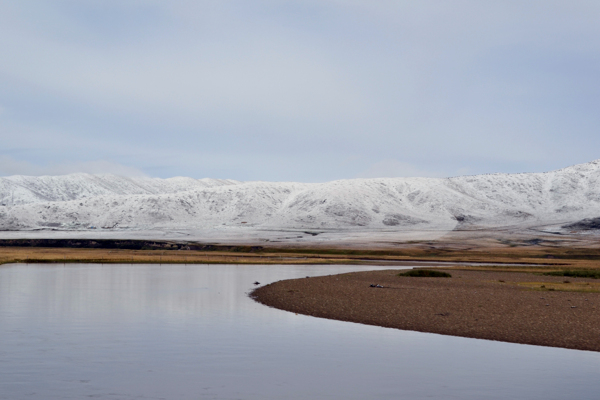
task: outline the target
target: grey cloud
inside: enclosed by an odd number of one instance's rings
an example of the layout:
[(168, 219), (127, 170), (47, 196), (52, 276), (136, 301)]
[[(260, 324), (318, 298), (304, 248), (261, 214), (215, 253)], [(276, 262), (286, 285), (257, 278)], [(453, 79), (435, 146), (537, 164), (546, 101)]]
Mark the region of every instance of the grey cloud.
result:
[(156, 1), (31, 2), (3, 2), (0, 6), (0, 51), (6, 55), (0, 62), (0, 131), (3, 154), (35, 165), (74, 164), (101, 159), (129, 165), (152, 175), (211, 176), (225, 178), (319, 181), (373, 174), (429, 174), (450, 176), (463, 169), (471, 173), (544, 171), (597, 158), (600, 88), (597, 59), (600, 49), (599, 5), (595, 2), (533, 2), (425, 1), (310, 1), (207, 1), (160, 2)]
[(375, 163), (365, 170), (360, 172), (356, 177), (359, 178), (383, 178), (406, 177), (445, 177), (445, 174), (437, 172), (420, 169), (411, 164), (392, 159), (387, 159)]
[(54, 164), (46, 165), (39, 165), (29, 162), (15, 159), (9, 156), (0, 155), (0, 176), (23, 175), (33, 176), (50, 175), (62, 175), (80, 172), (94, 174), (113, 174), (123, 176), (138, 177), (147, 176), (144, 172), (134, 167), (127, 166), (104, 160), (97, 160), (75, 163)]

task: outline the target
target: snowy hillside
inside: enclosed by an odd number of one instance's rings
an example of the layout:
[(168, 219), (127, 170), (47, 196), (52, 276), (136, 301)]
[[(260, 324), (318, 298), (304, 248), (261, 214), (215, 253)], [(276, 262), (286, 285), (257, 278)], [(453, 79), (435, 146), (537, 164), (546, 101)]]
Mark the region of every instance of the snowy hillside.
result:
[(429, 178), (395, 178), (343, 180), (318, 184), (255, 182), (182, 178), (158, 179), (79, 174), (53, 177), (32, 177), (14, 176), (0, 179), (0, 230), (8, 231), (45, 229), (85, 231), (92, 228), (114, 231), (160, 229), (167, 231), (181, 229), (211, 230), (232, 227), (247, 229), (283, 229), (388, 231), (476, 229), (521, 225), (568, 224), (587, 218), (600, 217), (600, 160), (546, 173), (516, 174), (496, 174), (439, 179)]
[(61, 176), (43, 176), (39, 177), (25, 176), (13, 176), (0, 179), (0, 205), (11, 207), (17, 205), (50, 201), (54, 202), (59, 201), (77, 200), (82, 198), (99, 196), (176, 193), (193, 189), (235, 184), (240, 182), (229, 180), (205, 179), (198, 180), (190, 178), (178, 177), (167, 179), (145, 178), (130, 178), (112, 175), (95, 175), (80, 173)]

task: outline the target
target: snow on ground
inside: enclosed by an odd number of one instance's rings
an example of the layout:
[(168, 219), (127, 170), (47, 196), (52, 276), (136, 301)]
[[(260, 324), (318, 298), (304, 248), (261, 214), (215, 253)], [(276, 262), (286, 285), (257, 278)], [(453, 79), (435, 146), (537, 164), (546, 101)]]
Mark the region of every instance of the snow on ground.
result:
[(560, 226), (587, 218), (600, 217), (600, 160), (546, 173), (494, 174), (448, 178), (395, 178), (343, 180), (316, 184), (268, 182), (242, 182), (227, 180), (180, 178), (163, 179), (81, 174), (36, 177), (16, 176), (0, 178), (0, 230), (4, 231), (0, 237), (13, 237), (16, 232), (50, 236), (64, 235), (77, 236), (83, 235), (131, 237), (149, 235), (188, 238), (234, 238), (252, 237), (258, 240), (274, 240), (284, 232), (303, 240), (323, 240), (335, 233), (356, 239), (376, 235), (419, 238), (434, 238), (454, 230), (468, 230), (550, 225)]

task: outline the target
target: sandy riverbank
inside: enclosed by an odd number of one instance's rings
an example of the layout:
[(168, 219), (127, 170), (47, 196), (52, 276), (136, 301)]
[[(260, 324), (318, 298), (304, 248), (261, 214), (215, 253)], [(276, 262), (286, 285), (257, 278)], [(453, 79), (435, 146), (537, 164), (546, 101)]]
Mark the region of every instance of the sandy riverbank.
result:
[[(600, 293), (587, 291), (600, 289), (598, 280), (591, 279), (544, 276), (528, 273), (447, 269), (453, 278), (420, 278), (400, 277), (392, 270), (355, 273), (281, 281), (256, 289), (252, 295), (259, 302), (280, 309), (313, 316), (400, 329), (527, 344), (585, 350), (600, 351)], [(371, 288), (370, 284), (379, 284), (385, 288)]]

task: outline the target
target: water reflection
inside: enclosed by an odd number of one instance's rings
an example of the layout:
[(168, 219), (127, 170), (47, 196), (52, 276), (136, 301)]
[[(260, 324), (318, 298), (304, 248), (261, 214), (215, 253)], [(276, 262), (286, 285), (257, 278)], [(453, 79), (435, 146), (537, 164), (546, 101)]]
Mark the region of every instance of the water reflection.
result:
[(107, 399), (151, 398), (180, 399), (208, 398), (213, 399), (419, 399), (423, 398), (458, 399), (562, 399), (566, 398), (595, 399), (600, 388), (600, 357), (598, 353), (528, 346), (402, 331), (306, 317), (269, 308), (254, 302), (246, 296), (255, 280), (265, 283), (281, 279), (366, 269), (354, 266), (122, 265), (14, 265), (0, 267), (0, 399), (79, 399), (90, 396)]

